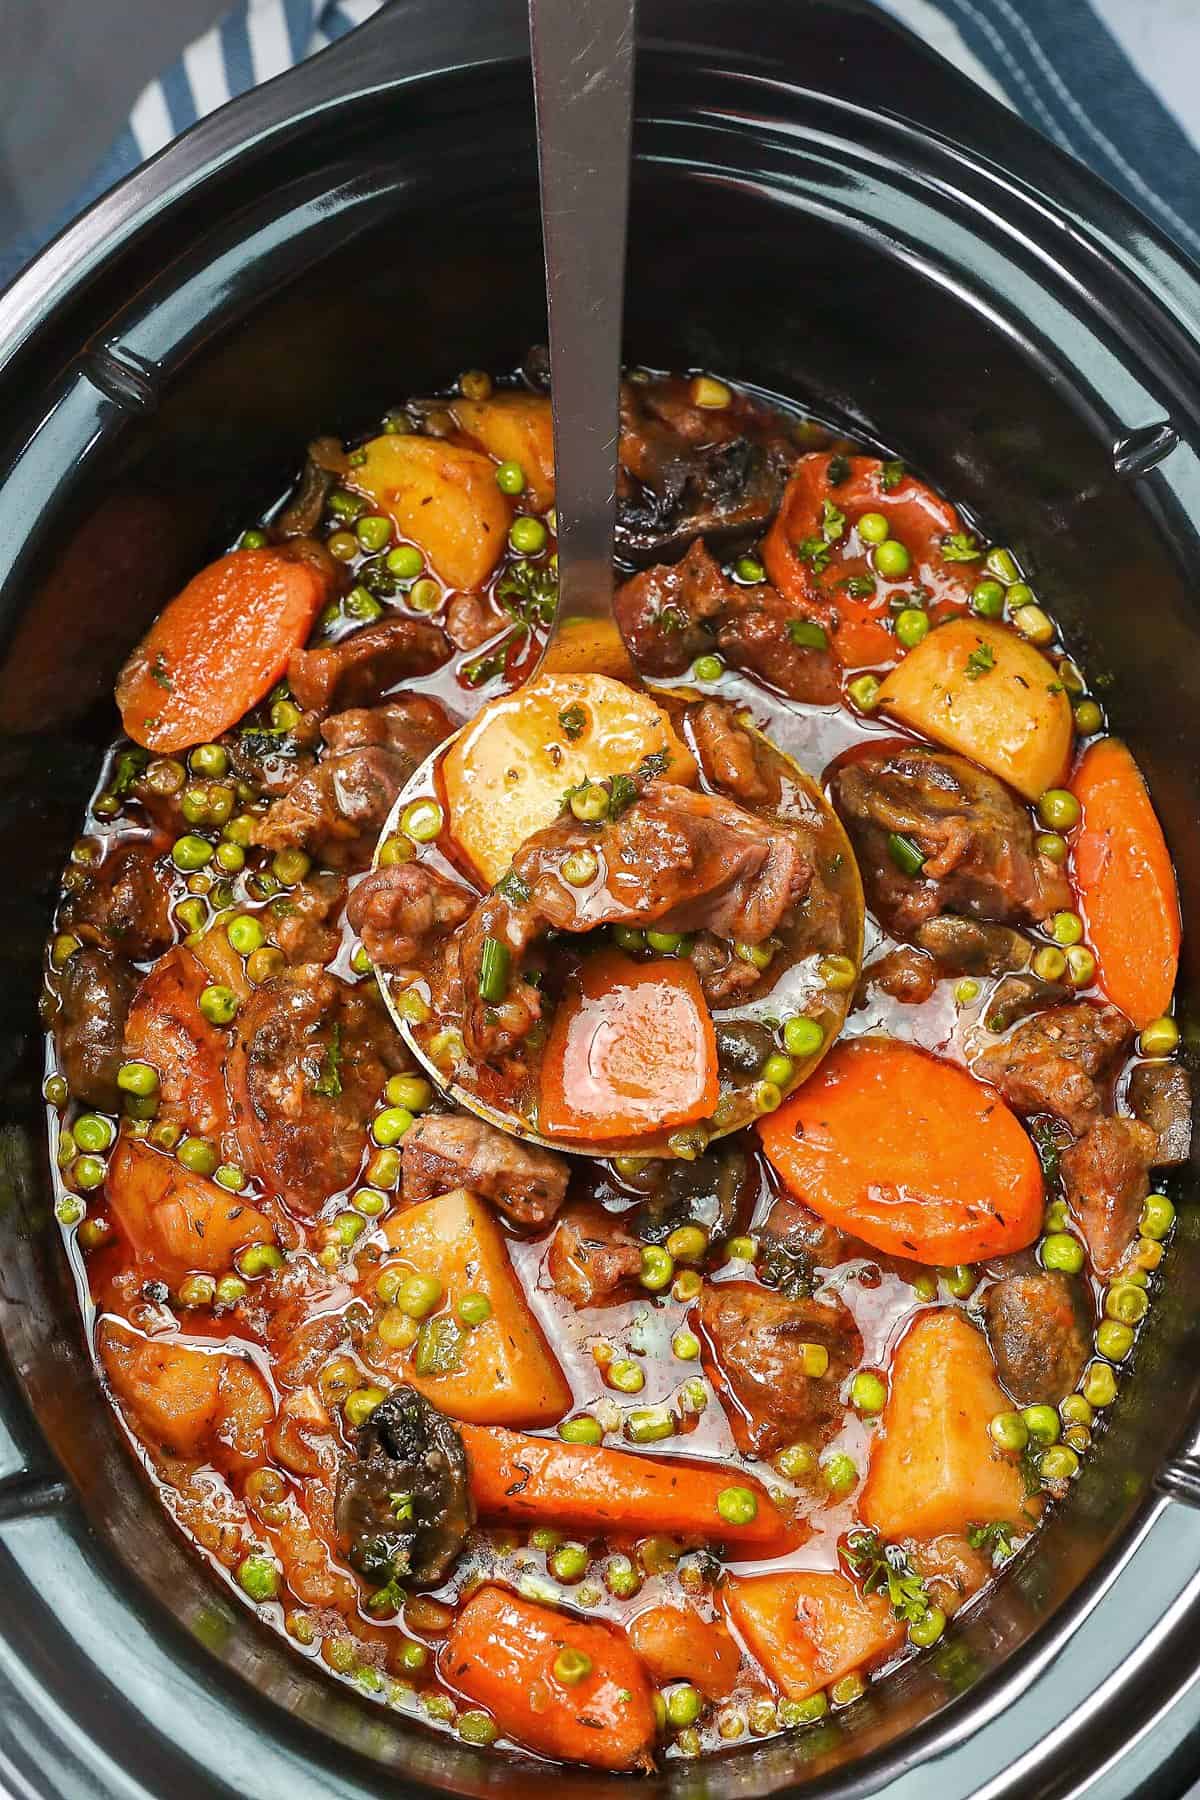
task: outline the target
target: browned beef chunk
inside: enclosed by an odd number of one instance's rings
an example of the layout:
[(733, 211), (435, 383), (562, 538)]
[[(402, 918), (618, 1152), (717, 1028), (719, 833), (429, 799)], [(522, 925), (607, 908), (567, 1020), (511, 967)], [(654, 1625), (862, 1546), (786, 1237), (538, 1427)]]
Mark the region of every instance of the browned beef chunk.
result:
[(446, 634), (455, 647), (464, 652), (474, 650), (497, 634), (505, 623), (505, 618), (492, 604), (488, 597), (469, 593), (456, 593), (447, 604), (445, 624)]
[(738, 590), (735, 604), (724, 613), (717, 629), (717, 645), (725, 659), (792, 699), (812, 704), (831, 705), (840, 699), (839, 668), (827, 643), (813, 643), (793, 633), (793, 627), (804, 628), (812, 623), (766, 583)]
[(326, 871), (316, 873), (272, 903), (269, 913), (272, 919), (271, 936), (289, 963), (329, 963), (336, 955), (341, 942), (339, 919), (346, 897), (345, 877)]
[(1156, 1134), (1149, 1126), (1125, 1117), (1107, 1117), (1096, 1120), (1078, 1142), (1062, 1154), (1061, 1165), (1067, 1202), (1084, 1235), (1095, 1272), (1104, 1279), (1113, 1274), (1136, 1230), (1141, 1207), (1149, 1189), (1148, 1170), (1153, 1164), (1157, 1148)]
[(620, 474), (618, 484), (617, 539), (619, 548), (635, 557), (662, 555), (698, 534), (750, 530), (762, 527), (775, 511), (798, 452), (779, 416), (757, 407), (699, 408), (690, 401), (684, 381), (667, 379), (644, 383), (624, 382), (621, 391)]
[(325, 712), (377, 706), (401, 681), (430, 673), (450, 658), (451, 645), (441, 628), (425, 620), (398, 614), (361, 629), (334, 644), (292, 653), (287, 675), (298, 706)]
[[(525, 1024), (479, 998), (479, 976), (485, 941), (489, 936), (507, 945), (511, 958), (510, 1001), (516, 998), (526, 954), (549, 928), (577, 934), (605, 924), (656, 925), (664, 931), (692, 932), (706, 929), (731, 940), (755, 944), (768, 937), (807, 893), (814, 873), (814, 861), (798, 829), (768, 824), (730, 801), (655, 779), (642, 783), (639, 798), (598, 830), (581, 825), (568, 814), (527, 841), (513, 860), (513, 873), (528, 898), (513, 903), (510, 886), (495, 890), (481, 901), (455, 940), (455, 971), (466, 997), (464, 1035), (469, 1053), (479, 1061), (508, 1046), (539, 1014), (531, 1005), (522, 1007)], [(574, 888), (561, 877), (563, 858), (586, 846), (601, 858), (602, 878), (587, 889)]]
[(1009, 975), (997, 985), (990, 999), (985, 1021), (988, 1030), (997, 1033), (1005, 1031), (1022, 1019), (1034, 1013), (1058, 1006), (1069, 1000), (1071, 991), (1065, 984), (1046, 981), (1028, 972)]
[(754, 738), (738, 721), (734, 708), (722, 702), (711, 700), (689, 709), (686, 722), (702, 769), (708, 781), (747, 805), (778, 802), (779, 784), (775, 772), (765, 765)]
[(53, 1026), (58, 1059), (74, 1099), (109, 1112), (117, 1110), (121, 1101), (116, 1076), (122, 1063), (126, 1019), (138, 979), (126, 961), (97, 947), (78, 950), (56, 975), (54, 983)]
[(327, 1196), (345, 1186), (355, 1177), (366, 1145), (367, 1128), (389, 1074), (407, 1063), (407, 1054), (370, 989), (350, 987), (315, 965), (300, 965), (256, 990), (240, 1011), (227, 1079), (245, 1168), (264, 1182), (269, 1191), (305, 1212), (315, 1212)]
[(175, 939), (170, 913), (172, 880), (160, 865), (159, 856), (165, 845), (155, 840), (139, 838), (129, 841), (116, 840), (100, 862), (71, 873), (75, 883), (60, 912), (61, 928), (78, 936), (84, 943), (97, 945), (136, 962), (148, 960), (160, 955)]
[(1061, 1273), (1041, 1271), (1011, 1276), (990, 1287), (984, 1296), (983, 1309), (988, 1336), (1001, 1381), (1017, 1405), (1045, 1403), (1055, 1405), (1074, 1388), (1090, 1353), (1091, 1330), (1082, 1305), (1082, 1286)]
[(1025, 968), (1033, 954), (1030, 939), (1007, 927), (952, 915), (944, 915), (926, 921), (917, 927), (914, 936), (915, 944), (932, 955), (943, 973), (959, 975), (997, 974)]
[(366, 862), (396, 797), (415, 770), (452, 729), (449, 720), (439, 704), (419, 695), (371, 709), (354, 709), (326, 720), (321, 730), (327, 747), (319, 762), (282, 799), (275, 800), (256, 826), (253, 840), (272, 851), (295, 846), (344, 868)]
[(1104, 1086), (1113, 1061), (1130, 1034), (1129, 1022), (1116, 1008), (1079, 1001), (1049, 1009), (1023, 1021), (1001, 1042), (974, 1058), (975, 1075), (994, 1084), (1009, 1103), (1025, 1113), (1048, 1112), (1060, 1118), (1078, 1135), (1100, 1116), (1105, 1104)]
[[(835, 765), (830, 776), (831, 796), (853, 842), (871, 909), (892, 934), (909, 939), (924, 922), (947, 912), (1003, 923), (1039, 922), (1073, 903), (1063, 870), (1036, 851), (1033, 826), (1026, 808), (994, 777), (953, 753), (890, 739), (858, 750)], [(888, 843), (891, 837), (902, 838), (925, 861), (918, 875), (902, 869)]]
[(1156, 1133), (1157, 1145), (1152, 1161), (1155, 1166), (1178, 1166), (1189, 1159), (1192, 1131), (1192, 1086), (1189, 1071), (1177, 1063), (1164, 1061), (1140, 1063), (1132, 1073), (1128, 1093), (1129, 1105), (1135, 1116)]
[(456, 927), (470, 914), (478, 899), (471, 889), (447, 881), (426, 864), (416, 862), (377, 868), (353, 889), (346, 914), (372, 961), (385, 968), (413, 967), (420, 963), (430, 940)]
[(320, 733), (320, 722), (317, 714), (311, 712), (303, 715), (299, 724), (291, 731), (280, 735), (271, 731), (243, 728), (229, 733), (221, 740), (229, 755), (232, 775), (238, 780), (248, 784), (262, 797), (274, 799), (284, 796), (312, 769)]
[(781, 1196), (773, 1204), (757, 1235), (759, 1246), (757, 1267), (761, 1281), (792, 1299), (809, 1295), (816, 1286), (816, 1270), (833, 1267), (849, 1254), (845, 1236), (799, 1201), (789, 1196)]
[(701, 932), (694, 938), (691, 959), (707, 1003), (713, 1008), (735, 1004), (760, 983), (764, 972), (735, 954), (731, 943), (708, 932)]
[(575, 1203), (561, 1215), (549, 1248), (546, 1267), (548, 1277), (556, 1290), (575, 1307), (595, 1306), (623, 1295), (637, 1281), (642, 1269), (642, 1247), (621, 1219), (595, 1202)]
[(746, 1152), (735, 1139), (719, 1141), (692, 1162), (681, 1160), (655, 1162), (648, 1167), (654, 1185), (647, 1198), (636, 1210), (629, 1222), (631, 1230), (643, 1243), (664, 1243), (674, 1229), (689, 1224), (703, 1227), (713, 1244), (721, 1242), (736, 1230), (740, 1219), (749, 1211), (753, 1185), (752, 1166)]
[(678, 563), (653, 567), (625, 582), (614, 594), (613, 607), (620, 631), (638, 668), (648, 675), (664, 676), (684, 673), (697, 657), (713, 649), (713, 639), (705, 627), (732, 598), (735, 591), (701, 541), (695, 541)]
[[(839, 1388), (862, 1357), (862, 1339), (847, 1308), (839, 1299), (791, 1298), (749, 1283), (724, 1282), (705, 1286), (699, 1312), (719, 1370), (735, 1403), (729, 1410), (733, 1433), (743, 1451), (766, 1457), (788, 1443), (801, 1441), (815, 1447), (829, 1441), (844, 1418)], [(829, 1353), (826, 1373), (817, 1377), (804, 1372), (804, 1346), (819, 1345)]]
[(346, 453), (338, 439), (325, 437), (313, 441), (308, 447), (304, 468), (295, 491), (287, 505), (274, 522), (276, 531), (284, 538), (311, 537), (320, 525), (327, 498), (337, 479), (347, 474), (349, 466)]
[(932, 958), (920, 951), (907, 946), (900, 946), (874, 958), (862, 968), (859, 986), (859, 1004), (863, 1002), (870, 987), (878, 989), (904, 1004), (920, 1005), (932, 996), (938, 979), (938, 967)]
[(466, 1188), (487, 1199), (516, 1224), (529, 1229), (542, 1229), (558, 1213), (565, 1197), (569, 1171), (566, 1159), (548, 1150), (524, 1143), (468, 1114), (428, 1114), (417, 1119), (404, 1136), (402, 1148), (402, 1179), (404, 1199), (411, 1204), (457, 1188)]

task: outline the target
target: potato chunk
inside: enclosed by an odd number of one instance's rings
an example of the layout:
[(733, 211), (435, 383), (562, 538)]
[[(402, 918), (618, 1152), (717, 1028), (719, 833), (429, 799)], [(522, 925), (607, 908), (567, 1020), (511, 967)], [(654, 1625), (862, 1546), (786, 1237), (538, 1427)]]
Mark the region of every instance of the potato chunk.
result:
[(1007, 627), (980, 620), (954, 619), (933, 630), (888, 676), (879, 693), (879, 706), (922, 734), (971, 758), (1032, 800), (1064, 779), (1073, 738), (1070, 702), (1053, 665), (1037, 650)]
[(512, 515), (511, 505), (496, 485), (494, 464), (481, 453), (435, 439), (411, 435), (382, 435), (366, 444), (366, 461), (349, 471), (347, 484), (392, 518), (400, 532), (419, 546), (438, 575), (452, 588), (471, 590), (481, 587), (500, 561)]

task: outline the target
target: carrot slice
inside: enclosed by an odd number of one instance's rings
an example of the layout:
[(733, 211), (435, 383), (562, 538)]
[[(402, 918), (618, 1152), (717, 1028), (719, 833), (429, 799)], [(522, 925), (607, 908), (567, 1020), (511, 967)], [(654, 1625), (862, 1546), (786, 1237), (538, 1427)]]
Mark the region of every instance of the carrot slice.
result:
[(900, 1646), (905, 1632), (883, 1595), (862, 1596), (853, 1582), (840, 1573), (813, 1571), (728, 1579), (724, 1592), (731, 1619), (776, 1687), (787, 1698), (798, 1702), (854, 1671), (882, 1661)]
[(830, 1222), (882, 1250), (933, 1264), (969, 1263), (1017, 1251), (1036, 1240), (1042, 1220), (1043, 1184), (1039, 1162), (1029, 1137), (996, 1093), (959, 1067), (897, 1040), (865, 1037), (836, 1047), (815, 1075), (781, 1108), (758, 1123), (765, 1153), (794, 1195)]
[(722, 1620), (703, 1620), (692, 1606), (660, 1604), (639, 1613), (628, 1625), (629, 1639), (657, 1684), (664, 1685), (673, 1680), (686, 1680), (712, 1701), (727, 1699), (737, 1685), (741, 1660), (737, 1646)]
[(136, 742), (154, 751), (173, 752), (215, 737), (235, 724), (284, 674), (290, 654), (302, 646), (327, 595), (327, 583), (315, 566), (268, 548), (232, 552), (206, 567), (166, 606), (120, 672), (115, 695), (125, 731)]
[[(741, 1545), (785, 1545), (790, 1539), (789, 1526), (762, 1486), (744, 1471), (679, 1459), (659, 1459), (593, 1445), (567, 1444), (504, 1429), (465, 1425), (460, 1428), (470, 1465), (472, 1489), (481, 1517), (525, 1523), (552, 1523), (598, 1535), (607, 1530), (629, 1534), (668, 1533)], [(718, 1508), (719, 1495), (733, 1487), (748, 1489), (757, 1503), (754, 1517), (741, 1524), (728, 1523)]]
[(251, 1204), (137, 1140), (122, 1137), (108, 1166), (106, 1192), (110, 1204), (137, 1257), (155, 1268), (164, 1280), (174, 1283), (191, 1271), (220, 1275), (229, 1271), (236, 1252), (252, 1243), (272, 1241), (271, 1222)]
[[(965, 531), (957, 509), (897, 465), (887, 465), (875, 457), (837, 457), (820, 452), (801, 459), (763, 546), (763, 560), (772, 584), (806, 614), (821, 621), (831, 632), (833, 648), (843, 668), (888, 665), (896, 660), (899, 645), (888, 624), (895, 607), (919, 585), (927, 592), (930, 615), (936, 621), (964, 610), (982, 569), (982, 560), (956, 561), (945, 557), (945, 541)], [(857, 522), (865, 513), (882, 513), (893, 535), (909, 551), (910, 567), (905, 576), (892, 580), (879, 576), (869, 555), (870, 545), (857, 536)]]
[[(228, 1052), (228, 1036), (209, 1023), (199, 1009), (199, 996), (213, 978), (188, 948), (179, 945), (163, 956), (143, 979), (134, 996), (126, 1024), (125, 1056), (154, 1066), (160, 1077), (160, 1117), (189, 1131), (218, 1140), (233, 1132), (233, 1119), (223, 1079), (223, 1065)], [(240, 965), (240, 958), (230, 949), (231, 957)]]
[(715, 1030), (694, 967), (685, 959), (665, 959), (639, 965), (617, 952), (602, 951), (585, 959), (572, 989), (557, 1009), (542, 1064), (539, 1124), (544, 1135), (602, 1140), (641, 1135), (702, 1119), (712, 1112), (720, 1094)]
[(1125, 744), (1111, 737), (1093, 744), (1084, 755), (1071, 785), (1083, 811), (1074, 846), (1072, 874), (1105, 992), (1139, 1030), (1169, 1009), (1176, 980), (1180, 943), (1180, 908), (1171, 858), (1140, 771)]
[(887, 1539), (932, 1539), (948, 1533), (963, 1534), (973, 1525), (1008, 1521), (1028, 1530), (1032, 1522), (1020, 1465), (994, 1445), (987, 1430), (991, 1417), (1012, 1407), (997, 1381), (991, 1354), (983, 1334), (955, 1309), (922, 1314), (904, 1336), (894, 1357), (889, 1400), (872, 1450), (868, 1477), (860, 1499), (860, 1518)]
[(544, 1756), (613, 1769), (648, 1768), (656, 1730), (651, 1687), (639, 1659), (619, 1631), (525, 1599), (496, 1585), (488, 1585), (476, 1592), (458, 1614), (440, 1660), (440, 1673), (446, 1682), (492, 1714), (503, 1735)]

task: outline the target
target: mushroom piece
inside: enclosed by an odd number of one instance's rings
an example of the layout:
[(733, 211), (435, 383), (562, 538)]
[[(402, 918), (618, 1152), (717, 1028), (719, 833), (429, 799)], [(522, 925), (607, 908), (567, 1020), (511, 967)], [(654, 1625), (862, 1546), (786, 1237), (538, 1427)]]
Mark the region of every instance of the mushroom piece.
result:
[(341, 1462), (336, 1489), (335, 1522), (352, 1568), (378, 1586), (440, 1583), (453, 1563), (474, 1521), (466, 1455), (460, 1434), (454, 1424), (411, 1387), (400, 1384), (389, 1393), (358, 1431), (355, 1455)]

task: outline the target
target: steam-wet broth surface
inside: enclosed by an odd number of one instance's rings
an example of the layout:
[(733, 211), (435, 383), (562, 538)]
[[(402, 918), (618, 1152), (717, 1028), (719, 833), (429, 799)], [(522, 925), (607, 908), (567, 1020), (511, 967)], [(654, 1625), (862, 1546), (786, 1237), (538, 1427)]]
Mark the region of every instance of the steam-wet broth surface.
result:
[[(1016, 558), (896, 461), (845, 442), (791, 407), (700, 377), (633, 372), (623, 389), (616, 632), (545, 665), (583, 698), (559, 711), (558, 757), (580, 749), (587, 784), (564, 781), (538, 831), (504, 850), (503, 813), (473, 817), (446, 755), (408, 787), (429, 754), (533, 674), (554, 609), (555, 545), (548, 406), (536, 361), (508, 382), (470, 373), (447, 395), (410, 401), (353, 443), (320, 439), (294, 489), (164, 614), (117, 684), (123, 721), (68, 868), (46, 960), (49, 1128), (64, 1235), (103, 1384), (165, 1507), (214, 1571), (310, 1657), (375, 1700), (474, 1742), (623, 1769), (729, 1749), (777, 1731), (827, 1730), (900, 1660), (951, 1645), (954, 1613), (976, 1602), (1069, 1491), (1113, 1400), (1156, 1284), (1173, 1216), (1161, 1172), (1187, 1153), (1188, 1076), (1173, 1059), (1169, 865), (1145, 798)], [(578, 1138), (579, 1090), (556, 1092), (566, 1019), (582, 994), (621, 1038), (643, 1030), (666, 1123), (640, 1120), (606, 1063), (590, 1102), (613, 1128)], [(586, 765), (606, 718), (593, 674), (652, 697), (668, 748), (619, 769)], [(1149, 845), (1154, 923), (1131, 949), (1089, 840), (1101, 828)], [(751, 943), (714, 928), (763, 914), (754, 836), (795, 842), (788, 899)], [(648, 981), (691, 1030), (657, 1048), (635, 996)], [(1000, 693), (1034, 720), (1019, 754), (985, 714)], [(965, 656), (913, 698), (916, 670), (959, 631)], [(635, 860), (678, 827), (693, 834), (676, 867)], [(396, 1028), (398, 1017), (439, 1072), (440, 1094)], [(501, 1138), (469, 1109), (481, 1106), (525, 1135)], [(573, 884), (564, 854), (598, 865)]]

